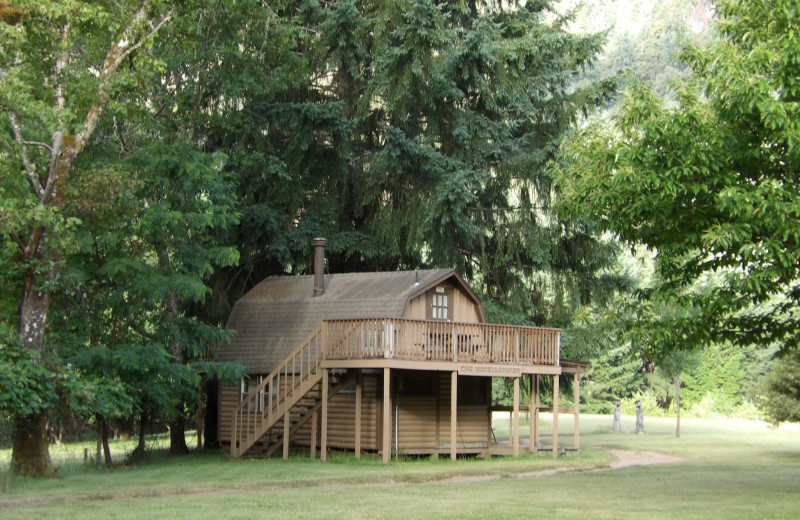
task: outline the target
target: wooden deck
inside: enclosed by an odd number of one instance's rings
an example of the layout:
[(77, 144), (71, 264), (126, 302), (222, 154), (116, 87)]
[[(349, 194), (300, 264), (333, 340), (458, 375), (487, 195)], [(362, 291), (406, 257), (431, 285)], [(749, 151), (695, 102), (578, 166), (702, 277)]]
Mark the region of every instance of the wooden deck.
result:
[(332, 320), (323, 322), (323, 339), (326, 360), (397, 360), (431, 362), (491, 364), (537, 367), (547, 366), (554, 367), (559, 366), (559, 355), (560, 329), (498, 325), (481, 323), (464, 323), (401, 319), (362, 319), (358, 320)]
[[(283, 457), (288, 455), (290, 433), (294, 427), (320, 412), (323, 423), (320, 433), (321, 459), (326, 458), (328, 402), (335, 389), (329, 388), (328, 369), (383, 368), (383, 395), (389, 395), (390, 369), (450, 371), (451, 388), (456, 389), (457, 376), (515, 377), (515, 403), (518, 408), (519, 379), (522, 374), (554, 376), (554, 386), (558, 388), (558, 377), (562, 372), (559, 359), (560, 329), (470, 323), (386, 318), (380, 319), (326, 320), (290, 355), (252, 391), (241, 402), (233, 411), (231, 425), (231, 454), (239, 457), (279, 423), (283, 425)], [(456, 392), (452, 391), (450, 421), (451, 457), (456, 457)], [(391, 432), (388, 426), (383, 428), (381, 444), (385, 463), (388, 462)], [(383, 399), (381, 424), (391, 425), (390, 399)], [(518, 445), (515, 441), (513, 452), (518, 454)]]

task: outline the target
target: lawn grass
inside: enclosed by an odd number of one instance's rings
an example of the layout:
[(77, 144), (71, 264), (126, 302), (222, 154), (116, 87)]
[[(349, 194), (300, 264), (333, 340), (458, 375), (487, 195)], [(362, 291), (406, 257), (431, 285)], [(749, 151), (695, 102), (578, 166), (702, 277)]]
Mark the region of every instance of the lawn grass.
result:
[[(222, 453), (202, 453), (174, 459), (155, 459), (131, 468), (120, 467), (111, 471), (82, 468), (82, 462), (63, 462), (57, 480), (6, 478), (7, 491), (0, 496), (0, 518), (140, 518), (144, 516), (180, 518), (536, 518), (800, 518), (800, 426), (789, 425), (774, 430), (761, 423), (742, 421), (685, 420), (681, 439), (674, 438), (674, 420), (647, 418), (646, 435), (612, 434), (610, 417), (581, 416), (582, 455), (556, 459), (544, 455), (513, 458), (441, 460), (407, 459), (384, 467), (376, 457), (330, 456), (326, 464), (299, 454), (288, 460), (232, 460)], [(610, 450), (663, 451), (683, 458), (679, 463), (605, 470), (613, 457)], [(494, 430), (500, 441), (507, 435), (507, 421), (498, 417)], [(546, 476), (518, 478), (519, 475), (555, 469), (563, 472)], [(623, 431), (633, 431), (633, 418), (624, 418)], [(571, 420), (561, 421), (561, 432), (572, 432)], [(560, 444), (572, 444), (571, 435), (562, 435)]]

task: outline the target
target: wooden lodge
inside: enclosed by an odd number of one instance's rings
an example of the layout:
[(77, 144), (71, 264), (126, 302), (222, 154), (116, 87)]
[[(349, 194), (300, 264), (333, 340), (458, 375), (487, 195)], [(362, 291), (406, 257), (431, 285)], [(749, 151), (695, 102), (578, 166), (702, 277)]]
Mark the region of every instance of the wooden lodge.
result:
[[(266, 278), (237, 302), (226, 325), (237, 332), (232, 341), (219, 349), (221, 360), (241, 360), (249, 376), (238, 386), (220, 386), (218, 441), (230, 447), (232, 456), (269, 455), (281, 449), (285, 459), (291, 446), (307, 448), (324, 461), (330, 448), (352, 451), (358, 458), (364, 451), (378, 453), (386, 464), (393, 453), (447, 455), (454, 459), (459, 454), (519, 454), (519, 409), (530, 409), (530, 451), (545, 449), (539, 446), (538, 419), (540, 410), (553, 410), (553, 443), (547, 450), (558, 454), (558, 413), (575, 414), (573, 448), (579, 449), (579, 377), (588, 365), (559, 359), (559, 329), (487, 324), (480, 300), (454, 269), (323, 275), (325, 240), (315, 239), (315, 275)], [(511, 445), (499, 446), (493, 441), (491, 383), (493, 377), (514, 378), (514, 404), (511, 410)], [(558, 409), (559, 378), (563, 373), (574, 376), (574, 409)], [(539, 406), (539, 378), (551, 376), (556, 390), (552, 409)], [(518, 389), (521, 377), (531, 377), (531, 402), (521, 406)]]

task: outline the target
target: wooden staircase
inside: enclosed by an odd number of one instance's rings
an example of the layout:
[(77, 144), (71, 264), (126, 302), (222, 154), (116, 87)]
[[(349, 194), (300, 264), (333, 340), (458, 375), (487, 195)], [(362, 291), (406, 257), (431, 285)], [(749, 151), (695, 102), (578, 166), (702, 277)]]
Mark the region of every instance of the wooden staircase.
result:
[(292, 430), (296, 431), (320, 406), (320, 387), (322, 383), (322, 371), (320, 367), (324, 356), (322, 325), (311, 333), (299, 347), (294, 351), (250, 393), (245, 397), (233, 413), (231, 437), (231, 456), (240, 457), (262, 440), (273, 447), (268, 449), (271, 453), (274, 449), (277, 431), (274, 427), (280, 422), (283, 427), (282, 432), (288, 437)]

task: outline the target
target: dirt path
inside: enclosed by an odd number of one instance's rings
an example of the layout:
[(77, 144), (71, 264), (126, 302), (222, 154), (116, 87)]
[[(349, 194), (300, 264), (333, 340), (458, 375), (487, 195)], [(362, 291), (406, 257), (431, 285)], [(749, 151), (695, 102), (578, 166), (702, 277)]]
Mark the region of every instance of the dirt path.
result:
[(482, 482), (500, 479), (504, 476), (514, 478), (531, 478), (551, 476), (562, 473), (582, 473), (615, 470), (636, 466), (644, 466), (682, 462), (683, 458), (673, 455), (650, 451), (639, 451), (612, 450), (609, 452), (617, 458), (607, 466), (583, 468), (558, 468), (533, 472), (518, 473), (507, 475), (485, 475), (454, 477), (442, 480), (436, 483), (459, 483)]
[(633, 466), (640, 466), (664, 464), (683, 462), (683, 458), (673, 455), (659, 452), (645, 451), (633, 451), (611, 450), (611, 453), (618, 459), (609, 465), (609, 469), (620, 469)]

